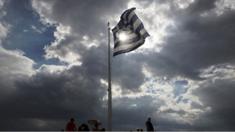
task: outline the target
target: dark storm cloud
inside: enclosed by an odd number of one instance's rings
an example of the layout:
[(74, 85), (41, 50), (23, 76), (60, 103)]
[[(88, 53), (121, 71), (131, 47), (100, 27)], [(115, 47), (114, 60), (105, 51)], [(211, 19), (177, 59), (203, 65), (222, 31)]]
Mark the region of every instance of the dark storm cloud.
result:
[(18, 131), (22, 130), (23, 131), (32, 130), (36, 131), (35, 130), (43, 131), (48, 130), (56, 130), (51, 128), (57, 128), (58, 131), (63, 129), (65, 122), (66, 121), (57, 119), (55, 120), (48, 120), (42, 119), (44, 120), (32, 118), (27, 119), (25, 118), (7, 118), (9, 119), (4, 119), (4, 122), (1, 122), (1, 130), (14, 130)]
[[(137, 62), (142, 62), (148, 67), (149, 67), (152, 73), (160, 77), (166, 77), (169, 79), (170, 79), (176, 76), (183, 76), (191, 78), (196, 80), (200, 80), (200, 77), (197, 76), (199, 72), (191, 70), (190, 67), (188, 67), (182, 63), (184, 61), (180, 59), (178, 60), (161, 52), (159, 53), (149, 51), (148, 54), (139, 54), (136, 56), (137, 60), (140, 60)], [(173, 54), (173, 53), (174, 52), (170, 53)], [(146, 61), (143, 61), (144, 60)]]
[(235, 82), (233, 78), (229, 79), (219, 79), (214, 82), (214, 83), (210, 82), (204, 83), (204, 84), (200, 86), (200, 88), (194, 91), (196, 95), (200, 97), (200, 98), (206, 106), (207, 105), (211, 106), (211, 112), (210, 112), (203, 114), (199, 120), (197, 120), (195, 127), (200, 130), (221, 130), (219, 131), (228, 130), (235, 130), (235, 125), (234, 127), (235, 119), (235, 112), (234, 114), (235, 108), (234, 102), (235, 98), (234, 96), (235, 92)]
[(187, 16), (183, 16), (182, 20), (183, 20), (177, 29), (171, 32), (175, 33), (170, 37), (166, 38), (166, 44), (160, 53), (172, 60), (178, 65), (184, 69), (182, 73), (186, 72), (187, 73), (194, 73), (190, 75), (193, 79), (194, 77), (198, 76), (200, 69), (206, 68), (212, 65), (227, 63), (234, 63), (235, 52), (232, 50), (235, 48), (233, 43), (235, 39), (234, 35), (235, 27), (234, 25), (235, 21), (235, 13), (232, 9), (223, 13), (222, 15), (218, 16), (214, 14), (205, 17), (198, 15), (187, 14)]
[[(74, 117), (81, 121), (85, 121), (91, 118), (99, 118), (104, 116), (103, 113), (102, 104), (101, 100), (104, 95), (106, 91), (100, 84), (99, 79), (95, 76), (93, 72), (81, 67), (74, 67), (69, 70), (59, 74), (57, 73), (39, 73), (32, 77), (31, 78), (18, 80), (16, 84), (18, 90), (15, 93), (8, 97), (8, 99), (1, 103), (1, 120), (10, 118), (14, 120), (22, 118), (25, 119), (31, 119), (29, 118), (45, 120), (47, 119), (62, 120), (70, 117)], [(11, 126), (1, 126), (1, 128), (6, 128), (3, 130), (16, 130), (21, 129), (14, 125), (16, 127), (12, 128)], [(48, 130), (59, 130), (64, 127), (58, 124), (56, 128), (48, 128)], [(29, 127), (25, 126), (23, 130), (30, 130), (30, 125)]]
[(191, 13), (202, 13), (211, 9), (215, 8), (215, 2), (218, 0), (207, 0), (205, 1), (201, 0), (197, 0), (189, 6), (188, 9), (190, 12)]
[(124, 93), (126, 89), (127, 90), (137, 91), (139, 90), (139, 86), (144, 82), (144, 76), (142, 72), (142, 65), (140, 65), (144, 63), (139, 62), (135, 59), (133, 59), (133, 56), (129, 56), (121, 57), (118, 56), (114, 58), (112, 62), (113, 70), (113, 78), (114, 82), (120, 84), (122, 88)]

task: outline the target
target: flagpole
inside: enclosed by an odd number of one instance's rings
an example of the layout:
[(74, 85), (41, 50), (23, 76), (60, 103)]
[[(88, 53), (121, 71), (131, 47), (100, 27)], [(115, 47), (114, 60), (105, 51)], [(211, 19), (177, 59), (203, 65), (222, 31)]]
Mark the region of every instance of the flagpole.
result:
[(107, 27), (108, 25), (108, 131), (112, 131), (112, 94), (111, 79), (111, 59), (110, 55), (111, 57), (110, 46), (111, 48), (110, 43), (110, 30), (109, 21)]

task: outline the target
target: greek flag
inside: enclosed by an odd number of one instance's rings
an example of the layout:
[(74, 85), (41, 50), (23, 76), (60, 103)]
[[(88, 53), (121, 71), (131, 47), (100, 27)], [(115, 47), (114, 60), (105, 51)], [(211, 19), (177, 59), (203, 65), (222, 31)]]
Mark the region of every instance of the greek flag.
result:
[(143, 24), (139, 18), (137, 16), (134, 11), (137, 8), (132, 8), (127, 10), (121, 15), (120, 20), (116, 26), (112, 29), (114, 40), (114, 49), (113, 56), (124, 53), (134, 50), (143, 44), (144, 44), (145, 40), (145, 38), (149, 36), (148, 32), (145, 29)]

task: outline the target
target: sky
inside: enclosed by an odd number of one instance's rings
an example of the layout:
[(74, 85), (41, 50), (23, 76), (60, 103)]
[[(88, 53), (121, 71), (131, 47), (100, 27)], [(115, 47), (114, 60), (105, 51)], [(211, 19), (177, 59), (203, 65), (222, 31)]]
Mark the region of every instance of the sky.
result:
[[(74, 117), (78, 125), (90, 119), (97, 119), (101, 121), (104, 128), (107, 124), (107, 61), (108, 57), (107, 34), (107, 23), (110, 22), (110, 26), (114, 27), (120, 19), (120, 15), (127, 9), (136, 7), (136, 13), (142, 21), (150, 36), (146, 40), (145, 44), (134, 51), (114, 57), (112, 59), (113, 126), (113, 130), (134, 130), (139, 127), (145, 129), (145, 122), (148, 117), (152, 117), (152, 122), (156, 130), (235, 130), (235, 107), (234, 103), (235, 85), (235, 1), (230, 0), (131, 0), (19, 0), (0, 0), (0, 121), (0, 130), (63, 130), (69, 118)], [(113, 37), (110, 42), (113, 48)]]

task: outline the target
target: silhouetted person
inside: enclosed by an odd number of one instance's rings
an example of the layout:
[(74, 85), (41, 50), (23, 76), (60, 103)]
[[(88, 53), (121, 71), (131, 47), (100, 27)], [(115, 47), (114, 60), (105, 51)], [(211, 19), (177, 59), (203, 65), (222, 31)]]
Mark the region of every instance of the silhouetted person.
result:
[(80, 131), (90, 131), (89, 126), (86, 124), (84, 123), (80, 125), (78, 129)]
[(76, 126), (74, 122), (75, 121), (74, 118), (71, 118), (69, 122), (67, 123), (66, 127), (66, 131), (76, 131)]
[(154, 128), (151, 122), (151, 118), (148, 118), (145, 124), (146, 126), (146, 130), (149, 131), (154, 131)]

